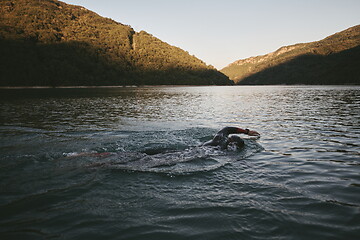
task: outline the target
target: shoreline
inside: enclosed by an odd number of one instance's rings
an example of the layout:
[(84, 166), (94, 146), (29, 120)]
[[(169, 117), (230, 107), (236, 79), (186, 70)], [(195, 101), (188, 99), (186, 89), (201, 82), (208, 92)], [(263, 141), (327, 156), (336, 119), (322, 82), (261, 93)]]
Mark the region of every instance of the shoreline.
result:
[(60, 86), (56, 87), (46, 86), (4, 86), (0, 87), (0, 89), (87, 89), (108, 88), (148, 88), (173, 87), (208, 87), (233, 86), (237, 86), (235, 85), (127, 85), (125, 86), (121, 85), (117, 86), (115, 85), (113, 86)]
[(179, 87), (297, 87), (295, 86), (302, 87), (306, 86), (309, 87), (319, 87), (330, 86), (347, 87), (345, 86), (351, 87), (355, 87), (360, 86), (360, 85), (356, 84), (335, 84), (323, 85), (315, 84), (317, 85), (301, 84), (289, 85), (283, 84), (279, 84), (277, 85), (130, 85), (124, 86), (120, 85), (118, 86), (60, 86), (56, 87), (44, 86), (2, 86), (1, 85), (0, 90), (4, 90), (27, 89), (100, 89), (123, 88), (156, 88)]

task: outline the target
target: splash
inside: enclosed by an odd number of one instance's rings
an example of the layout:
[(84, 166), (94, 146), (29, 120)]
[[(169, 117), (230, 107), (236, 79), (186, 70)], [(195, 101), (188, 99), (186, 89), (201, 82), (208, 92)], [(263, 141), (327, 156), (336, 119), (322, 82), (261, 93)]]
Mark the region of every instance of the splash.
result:
[(128, 152), (124, 151), (108, 153), (95, 153), (97, 152), (75, 154), (77, 153), (68, 153), (66, 157), (86, 157), (87, 159), (85, 166), (89, 168), (97, 168), (114, 169), (138, 172), (143, 172), (162, 173), (174, 175), (182, 175), (200, 172), (204, 172), (213, 171), (233, 162), (236, 161), (247, 158), (263, 149), (259, 144), (252, 139), (245, 139), (245, 145), (243, 149), (230, 148), (226, 150), (221, 150), (216, 147), (201, 146), (191, 147), (181, 150), (177, 150), (166, 148), (162, 148), (156, 147), (152, 149), (147, 149), (141, 152)]

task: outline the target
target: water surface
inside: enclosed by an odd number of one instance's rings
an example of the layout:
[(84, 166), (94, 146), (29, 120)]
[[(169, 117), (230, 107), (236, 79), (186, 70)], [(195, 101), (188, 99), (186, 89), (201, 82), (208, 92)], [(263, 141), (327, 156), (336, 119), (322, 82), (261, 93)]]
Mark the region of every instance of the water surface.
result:
[[(360, 235), (360, 87), (307, 86), (240, 87), (177, 87), (66, 89), (9, 89), (0, 91), (0, 239), (295, 239), (357, 239)], [(261, 133), (261, 139), (245, 138), (246, 147), (240, 151), (214, 149), (199, 146), (224, 126), (235, 126), (253, 129)], [(88, 152), (103, 155), (86, 155)]]

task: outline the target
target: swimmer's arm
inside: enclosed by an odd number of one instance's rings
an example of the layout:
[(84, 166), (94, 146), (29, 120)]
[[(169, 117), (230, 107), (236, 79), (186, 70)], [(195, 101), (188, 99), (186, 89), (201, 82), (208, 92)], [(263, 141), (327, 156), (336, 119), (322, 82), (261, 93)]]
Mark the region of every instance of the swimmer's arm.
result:
[(250, 136), (260, 136), (260, 133), (256, 132), (257, 131), (250, 130), (246, 128), (246, 129), (234, 127), (227, 127), (225, 128), (224, 128), (220, 131), (223, 131), (227, 133), (227, 135), (230, 134), (240, 134), (238, 133), (246, 134)]
[(257, 132), (252, 130), (246, 129), (244, 129), (248, 132), (244, 134), (246, 134), (250, 136), (259, 136), (261, 135)]

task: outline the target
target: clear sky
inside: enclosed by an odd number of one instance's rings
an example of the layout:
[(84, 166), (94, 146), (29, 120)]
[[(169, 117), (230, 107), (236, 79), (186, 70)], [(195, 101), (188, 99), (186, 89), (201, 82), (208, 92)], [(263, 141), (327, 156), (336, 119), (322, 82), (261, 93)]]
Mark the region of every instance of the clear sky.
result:
[(206, 62), (220, 69), (236, 60), (272, 52), (282, 46), (298, 43), (316, 41), (360, 23), (360, 0), (62, 0), (67, 3), (83, 6), (103, 16), (124, 24), (130, 25), (136, 31), (144, 30), (158, 38), (172, 45), (179, 47)]

